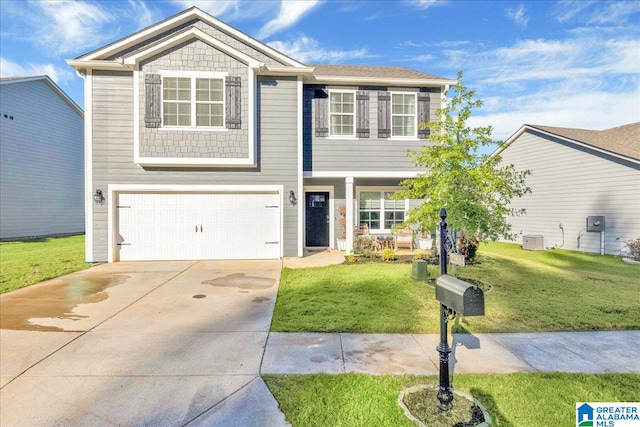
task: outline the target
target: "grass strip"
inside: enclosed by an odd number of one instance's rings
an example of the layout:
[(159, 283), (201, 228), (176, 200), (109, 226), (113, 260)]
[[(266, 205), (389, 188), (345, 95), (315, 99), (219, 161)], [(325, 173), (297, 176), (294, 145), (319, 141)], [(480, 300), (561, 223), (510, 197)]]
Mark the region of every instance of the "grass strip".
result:
[[(454, 332), (512, 332), (630, 330), (640, 329), (640, 267), (623, 262), (617, 257), (556, 250), (540, 252), (524, 251), (515, 244), (492, 243), (480, 247), (479, 263), (457, 268), (455, 275), (479, 282), (485, 290), (485, 316), (461, 318), (452, 323)], [(293, 332), (413, 333), (437, 333), (439, 329), (438, 307), (433, 286), (411, 279), (411, 264), (371, 264), (339, 265), (309, 269), (284, 269), (272, 323), (272, 331)], [(429, 274), (435, 278), (439, 273), (438, 266), (429, 266)]]
[[(575, 402), (619, 402), (640, 400), (640, 374), (603, 374), (599, 375), (560, 373), (516, 373), (512, 374), (480, 375), (460, 374), (453, 377), (453, 385), (456, 389), (472, 395), (480, 401), (490, 414), (493, 427), (515, 427), (566, 426), (575, 425)], [(317, 427), (331, 426), (340, 427), (373, 426), (413, 426), (412, 422), (406, 417), (397, 402), (400, 391), (416, 385), (437, 383), (437, 376), (371, 376), (360, 374), (316, 374), (312, 375), (263, 375), (265, 382), (278, 401), (281, 409), (292, 426)]]
[(84, 262), (84, 249), (85, 235), (80, 235), (62, 237), (35, 239), (16, 242), (0, 242), (0, 293), (4, 293), (90, 267), (91, 264)]

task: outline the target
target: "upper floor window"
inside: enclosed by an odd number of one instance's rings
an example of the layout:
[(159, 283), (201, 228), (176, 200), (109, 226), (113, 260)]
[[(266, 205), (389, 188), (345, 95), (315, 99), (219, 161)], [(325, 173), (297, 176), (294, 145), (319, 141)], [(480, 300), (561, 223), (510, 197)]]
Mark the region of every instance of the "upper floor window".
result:
[(186, 72), (184, 76), (171, 74), (163, 75), (162, 82), (163, 93), (162, 108), (163, 127), (194, 127), (223, 128), (225, 124), (225, 80), (224, 76), (198, 74), (190, 76)]
[(415, 138), (417, 136), (416, 125), (416, 93), (392, 93), (391, 98), (391, 104), (392, 137), (411, 137)]
[(329, 111), (330, 119), (330, 136), (355, 136), (355, 92), (344, 92), (330, 91), (330, 107)]

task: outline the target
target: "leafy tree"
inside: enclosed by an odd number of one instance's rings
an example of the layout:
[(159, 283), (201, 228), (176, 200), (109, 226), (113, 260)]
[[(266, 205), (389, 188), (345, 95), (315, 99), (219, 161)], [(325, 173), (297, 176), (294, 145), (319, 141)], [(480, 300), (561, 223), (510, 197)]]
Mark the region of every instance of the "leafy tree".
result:
[[(500, 236), (513, 239), (507, 219), (507, 215), (515, 216), (524, 214), (526, 210), (509, 208), (510, 201), (532, 191), (524, 182), (531, 171), (516, 171), (513, 165), (502, 165), (500, 155), (492, 156), (478, 153), (478, 149), (494, 142), (491, 138), (492, 126), (470, 128), (467, 123), (474, 109), (481, 108), (483, 102), (476, 98), (476, 93), (463, 85), (462, 72), (458, 72), (457, 85), (451, 88), (456, 93), (444, 108), (438, 109), (437, 114), (441, 120), (420, 124), (421, 128), (429, 127), (431, 144), (425, 145), (421, 151), (410, 151), (407, 156), (412, 157), (416, 166), (425, 167), (427, 171), (401, 183), (402, 190), (395, 195), (400, 198), (424, 199), (425, 203), (409, 211), (407, 223), (420, 223), (422, 228), (434, 230), (440, 220), (439, 212), (442, 207), (446, 207), (448, 214), (447, 222), (452, 229), (466, 231), (467, 236), (476, 235), (481, 241), (496, 240)], [(501, 147), (503, 142), (497, 142)]]

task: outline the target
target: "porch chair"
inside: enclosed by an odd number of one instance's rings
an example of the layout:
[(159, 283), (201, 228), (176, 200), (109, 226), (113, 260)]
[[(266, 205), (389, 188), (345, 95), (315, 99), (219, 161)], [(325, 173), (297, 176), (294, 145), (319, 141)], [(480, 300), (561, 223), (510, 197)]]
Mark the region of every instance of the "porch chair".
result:
[(373, 246), (376, 251), (380, 250), (380, 246), (379, 242), (370, 235), (370, 233), (369, 228), (367, 224), (361, 224), (363, 225), (355, 226), (354, 229), (354, 237), (356, 238), (359, 236), (369, 239), (373, 241)]
[(396, 251), (401, 248), (406, 248), (413, 251), (413, 231), (410, 229), (401, 229), (396, 232), (395, 238), (395, 249)]

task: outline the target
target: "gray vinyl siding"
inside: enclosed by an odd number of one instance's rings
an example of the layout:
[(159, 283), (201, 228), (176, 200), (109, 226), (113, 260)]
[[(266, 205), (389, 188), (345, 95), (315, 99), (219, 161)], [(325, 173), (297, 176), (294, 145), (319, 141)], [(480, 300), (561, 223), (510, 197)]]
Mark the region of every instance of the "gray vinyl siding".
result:
[[(145, 168), (133, 163), (133, 73), (105, 72), (94, 73), (92, 94), (93, 118), (93, 188), (100, 188), (106, 192), (108, 184), (207, 185), (284, 185), (284, 210), (284, 256), (297, 256), (297, 209), (288, 202), (289, 190), (298, 190), (297, 157), (297, 82), (295, 78), (272, 77), (259, 77), (257, 87), (258, 112), (256, 149), (258, 165), (254, 168)], [(107, 217), (108, 205), (94, 205), (94, 261), (107, 261)]]
[[(83, 117), (42, 79), (24, 82), (6, 83), (0, 86), (0, 238), (5, 239), (61, 234), (84, 233), (84, 205), (83, 192), (84, 182)], [(5, 114), (14, 118), (4, 118)]]
[[(432, 143), (427, 139), (406, 140), (394, 138), (378, 138), (378, 90), (365, 90), (369, 95), (369, 116), (370, 138), (358, 138), (342, 139), (334, 137), (317, 137), (315, 130), (316, 124), (315, 117), (317, 113), (313, 98), (316, 87), (308, 85), (304, 92), (304, 118), (305, 122), (304, 143), (304, 170), (316, 172), (329, 171), (404, 171), (413, 172), (423, 170), (414, 166), (412, 159), (407, 157), (407, 151), (420, 151), (424, 145)], [(436, 120), (436, 109), (440, 107), (442, 95), (438, 92), (430, 92), (430, 120)], [(358, 87), (347, 88), (341, 87), (347, 90), (358, 90)]]
[(600, 233), (586, 232), (586, 216), (601, 215), (606, 216), (605, 249), (606, 254), (620, 255), (625, 241), (637, 238), (640, 234), (640, 166), (589, 150), (527, 130), (502, 153), (504, 164), (513, 163), (518, 170), (530, 169), (532, 173), (527, 182), (533, 193), (511, 203), (515, 207), (528, 209), (525, 216), (508, 219), (514, 233), (518, 234), (518, 243), (522, 243), (522, 235), (543, 235), (546, 247), (561, 246), (563, 241), (562, 232), (559, 226), (562, 222), (564, 229), (564, 249), (600, 253)]

